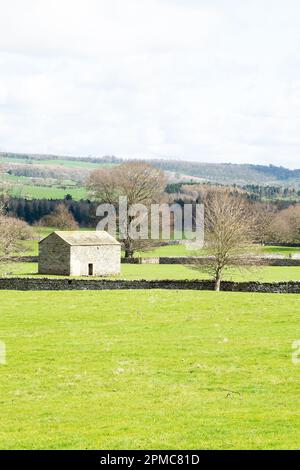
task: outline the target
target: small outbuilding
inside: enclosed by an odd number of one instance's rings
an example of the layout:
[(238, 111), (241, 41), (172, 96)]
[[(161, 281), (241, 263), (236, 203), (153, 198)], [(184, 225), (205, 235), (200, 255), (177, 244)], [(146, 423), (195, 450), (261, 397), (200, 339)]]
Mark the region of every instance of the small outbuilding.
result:
[(120, 273), (121, 251), (121, 246), (118, 241), (105, 231), (55, 231), (39, 242), (39, 273), (44, 274), (65, 275), (80, 276), (84, 275), (91, 276), (100, 276), (115, 275)]

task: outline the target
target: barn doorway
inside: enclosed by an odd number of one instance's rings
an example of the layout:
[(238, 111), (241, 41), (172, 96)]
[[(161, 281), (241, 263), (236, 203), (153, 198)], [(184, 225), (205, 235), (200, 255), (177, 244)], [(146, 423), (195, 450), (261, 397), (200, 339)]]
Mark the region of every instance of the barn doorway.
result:
[(88, 275), (91, 276), (93, 275), (93, 270), (94, 272), (93, 268), (93, 264), (91, 263), (89, 264), (88, 265)]

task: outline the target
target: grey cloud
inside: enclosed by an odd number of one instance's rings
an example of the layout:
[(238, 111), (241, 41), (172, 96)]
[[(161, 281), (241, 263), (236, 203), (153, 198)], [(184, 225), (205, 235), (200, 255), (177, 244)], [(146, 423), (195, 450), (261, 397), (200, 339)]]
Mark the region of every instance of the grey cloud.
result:
[(78, 154), (114, 154), (130, 156), (169, 156), (196, 160), (273, 163), (299, 167), (300, 66), (297, 53), (300, 47), (300, 4), (293, 0), (280, 1), (276, 0), (237, 2), (230, 0), (176, 0), (110, 0), (54, 0), (50, 2), (43, 0), (12, 0), (2, 5), (0, 24), (0, 132), (1, 150)]

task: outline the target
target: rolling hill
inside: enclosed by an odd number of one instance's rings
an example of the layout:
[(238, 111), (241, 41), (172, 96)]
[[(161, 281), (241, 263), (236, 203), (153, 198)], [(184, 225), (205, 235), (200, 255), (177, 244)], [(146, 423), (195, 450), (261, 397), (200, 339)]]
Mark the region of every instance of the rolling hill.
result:
[[(167, 172), (168, 176), (174, 181), (185, 181), (190, 180), (212, 182), (224, 184), (230, 184), (245, 185), (249, 184), (266, 185), (271, 185), (289, 187), (300, 188), (300, 169), (291, 170), (282, 166), (269, 165), (269, 166), (249, 164), (215, 163), (193, 162), (171, 159), (140, 159), (146, 161)], [(1, 152), (0, 159), (7, 169), (21, 165), (24, 169), (27, 165), (34, 166), (55, 166), (57, 170), (63, 168), (68, 169), (84, 169), (89, 171), (101, 166), (110, 166), (122, 163), (125, 159), (112, 156), (96, 157), (77, 157), (34, 154), (28, 154), (6, 153)]]

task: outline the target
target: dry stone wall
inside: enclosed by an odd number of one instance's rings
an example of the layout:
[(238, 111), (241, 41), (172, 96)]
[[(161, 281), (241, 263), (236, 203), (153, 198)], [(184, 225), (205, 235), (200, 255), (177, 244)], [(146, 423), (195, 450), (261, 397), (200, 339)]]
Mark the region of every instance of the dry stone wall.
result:
[(40, 274), (49, 274), (70, 275), (70, 247), (67, 243), (54, 233), (40, 242), (39, 247), (39, 265), (38, 269)]
[[(57, 290), (110, 290), (139, 289), (164, 289), (187, 290), (213, 290), (214, 286), (214, 282), (207, 280), (113, 280), (79, 279), (65, 278), (61, 279), (49, 278), (0, 278), (0, 290), (19, 290), (24, 291)], [(248, 282), (230, 282), (224, 281), (221, 285), (221, 291), (240, 292), (286, 293), (295, 293), (300, 294), (300, 281), (270, 283)]]

